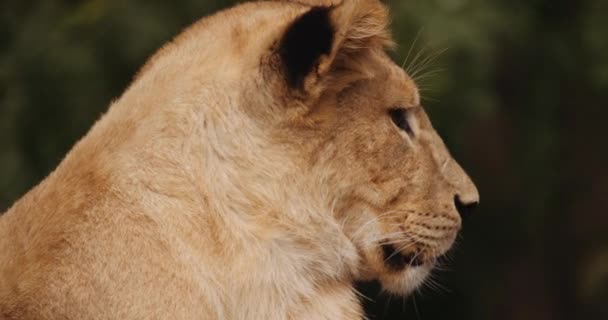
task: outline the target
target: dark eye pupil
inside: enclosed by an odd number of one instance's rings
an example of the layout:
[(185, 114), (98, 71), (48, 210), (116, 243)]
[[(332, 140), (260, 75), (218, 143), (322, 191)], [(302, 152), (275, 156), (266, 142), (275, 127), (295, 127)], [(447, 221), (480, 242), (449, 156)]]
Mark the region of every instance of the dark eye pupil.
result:
[(413, 133), (410, 125), (407, 118), (406, 110), (402, 109), (393, 109), (389, 111), (389, 114), (391, 118), (395, 125), (401, 129), (409, 134)]

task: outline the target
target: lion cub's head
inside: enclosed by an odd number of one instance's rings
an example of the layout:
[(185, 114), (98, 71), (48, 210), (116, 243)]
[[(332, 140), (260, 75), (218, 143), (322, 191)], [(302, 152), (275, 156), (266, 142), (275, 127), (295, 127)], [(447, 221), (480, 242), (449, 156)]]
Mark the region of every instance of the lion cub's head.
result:
[[(423, 110), (416, 85), (408, 75), (387, 56), (385, 49), (392, 44), (387, 31), (387, 9), (377, 0), (314, 1), (302, 0), (291, 2), (261, 2), (244, 4), (204, 20), (187, 31), (164, 50), (142, 72), (158, 75), (142, 76), (141, 81), (164, 83), (166, 95), (175, 95), (174, 102), (206, 108), (198, 130), (204, 138), (206, 166), (212, 168), (203, 173), (215, 195), (232, 189), (230, 209), (257, 210), (268, 226), (285, 225), (298, 230), (289, 220), (334, 230), (348, 240), (356, 252), (356, 277), (360, 279), (379, 279), (389, 291), (407, 294), (422, 282), (437, 259), (450, 248), (461, 226), (461, 214), (480, 200), (475, 185), (451, 156)], [(265, 229), (264, 237), (273, 236)], [(319, 245), (331, 247), (332, 242)], [(212, 159), (220, 159), (212, 166)]]

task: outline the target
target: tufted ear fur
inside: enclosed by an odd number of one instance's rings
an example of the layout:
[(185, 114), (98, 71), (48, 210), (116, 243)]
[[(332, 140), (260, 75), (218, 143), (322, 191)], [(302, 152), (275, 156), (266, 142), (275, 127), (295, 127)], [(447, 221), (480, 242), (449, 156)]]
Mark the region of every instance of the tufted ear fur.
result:
[(382, 50), (387, 46), (391, 46), (392, 42), (387, 30), (388, 16), (386, 8), (377, 0), (292, 0), (296, 2), (307, 5), (312, 4), (309, 10), (295, 19), (289, 26), (280, 39), (278, 51), (282, 65), (287, 85), (293, 89), (308, 92), (314, 91), (331, 71), (332, 67), (339, 63), (344, 63), (370, 50)]

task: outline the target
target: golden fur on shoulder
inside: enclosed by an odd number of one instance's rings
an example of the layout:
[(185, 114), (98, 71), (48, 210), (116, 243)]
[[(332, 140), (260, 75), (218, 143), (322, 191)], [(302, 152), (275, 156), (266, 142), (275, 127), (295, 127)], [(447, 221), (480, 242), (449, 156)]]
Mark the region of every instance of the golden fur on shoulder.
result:
[(476, 187), (449, 154), (420, 105), (416, 84), (383, 52), (392, 43), (387, 30), (388, 10), (377, 0), (300, 0), (245, 3), (201, 20), (161, 49), (142, 69), (135, 81), (63, 160), (59, 167), (0, 218), (0, 319), (362, 319), (362, 310), (352, 283), (358, 280), (379, 279), (388, 291), (406, 295), (422, 283), (437, 259), (451, 247), (462, 222), (458, 212), (479, 201)]

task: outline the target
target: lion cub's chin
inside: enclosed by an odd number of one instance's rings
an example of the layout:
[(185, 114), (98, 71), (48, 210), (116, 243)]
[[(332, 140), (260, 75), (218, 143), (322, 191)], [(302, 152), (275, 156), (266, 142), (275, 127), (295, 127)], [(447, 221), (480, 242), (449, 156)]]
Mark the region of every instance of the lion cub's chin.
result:
[(384, 289), (391, 293), (398, 295), (408, 295), (421, 285), (429, 274), (433, 266), (427, 264), (413, 267), (408, 267), (400, 272), (390, 273), (382, 275), (379, 279)]

